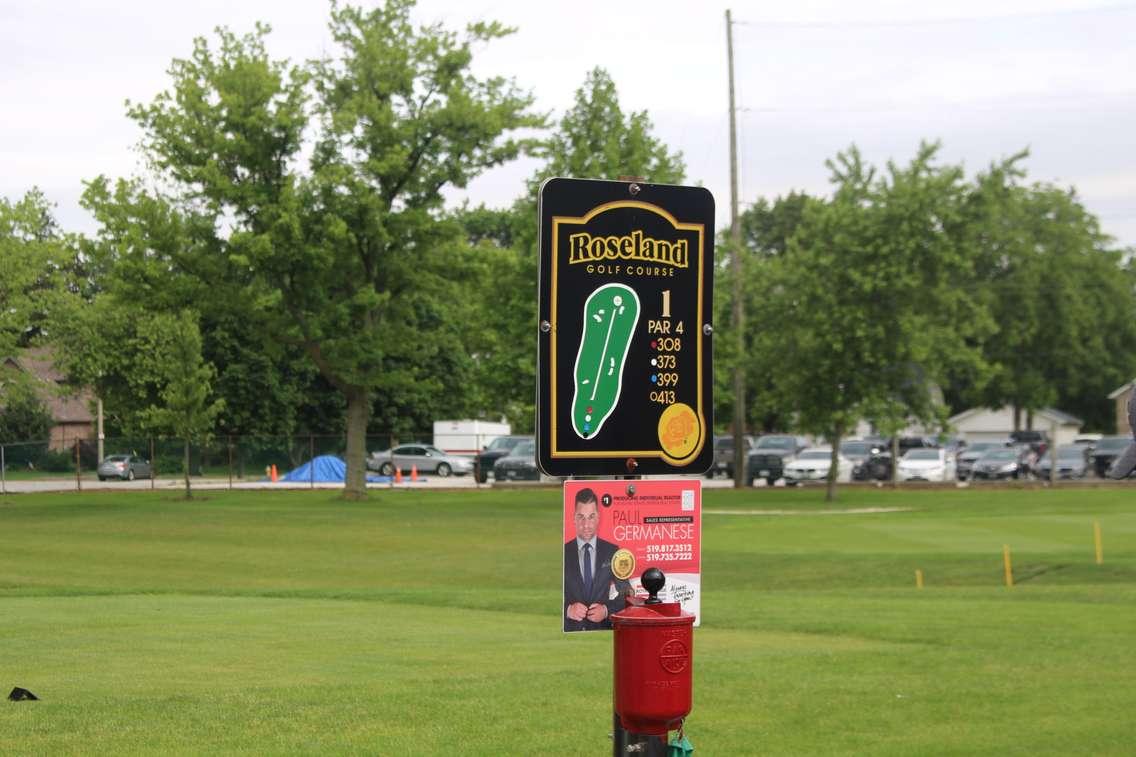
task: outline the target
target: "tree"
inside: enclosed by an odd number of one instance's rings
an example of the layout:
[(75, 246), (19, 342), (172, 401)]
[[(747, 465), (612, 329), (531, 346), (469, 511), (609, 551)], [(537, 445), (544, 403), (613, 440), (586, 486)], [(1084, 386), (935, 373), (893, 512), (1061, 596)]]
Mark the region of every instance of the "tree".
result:
[[(242, 298), (273, 338), (300, 347), (325, 380), (345, 397), (347, 420), (347, 496), (364, 496), (364, 445), (373, 392), (381, 386), (390, 391), (411, 390), (413, 375), (395, 369), (401, 344), (424, 344), (445, 310), (420, 287), (424, 276), (444, 276), (448, 262), (442, 250), (458, 231), (456, 225), (441, 223), (444, 186), (462, 187), (479, 172), (514, 158), (527, 144), (503, 135), (542, 123), (529, 109), (532, 99), (501, 78), (480, 79), (469, 72), (474, 47), (509, 33), (497, 23), (474, 23), (463, 37), (437, 26), (413, 28), (409, 0), (392, 0), (370, 11), (332, 4), (330, 29), (340, 57), (298, 67), (270, 59), (265, 47), (267, 26), (241, 37), (221, 29), (216, 50), (199, 38), (189, 59), (175, 60), (170, 69), (173, 90), (128, 111), (144, 130), (143, 151), (169, 191), (164, 200), (193, 222), (194, 245), (164, 252), (164, 261), (206, 285), (231, 273), (241, 284)], [(306, 171), (302, 166), (305, 128), (314, 134), (314, 148)], [(154, 253), (137, 244), (135, 256)]]
[(983, 296), (997, 326), (997, 332), (983, 344), (984, 356), (992, 368), (992, 380), (982, 385), (967, 384), (957, 394), (965, 402), (993, 407), (1013, 406), (1016, 429), (1024, 427), (1034, 410), (1053, 405), (1082, 416), (1092, 428), (1103, 428), (1112, 421), (1105, 395), (1136, 373), (1136, 356), (1130, 346), (1136, 343), (1136, 302), (1131, 275), (1123, 268), (1123, 252), (1112, 248), (1110, 239), (1100, 231), (1098, 220), (1085, 210), (1074, 191), (1043, 183), (1024, 184), (1026, 173), (1021, 164), (1029, 154), (1025, 151), (997, 164), (978, 177), (967, 210), (971, 242), (978, 252), (978, 270)]
[(36, 394), (30, 383), (17, 377), (2, 376), (5, 392), (4, 402), (0, 407), (0, 444), (13, 445), (6, 448), (5, 465), (35, 463), (46, 450), (54, 422), (48, 409)]
[(18, 348), (27, 346), (44, 332), (44, 325), (58, 296), (64, 291), (67, 281), (65, 274), (76, 263), (74, 246), (59, 230), (52, 213), (51, 205), (38, 189), (33, 189), (15, 203), (0, 196), (0, 356), (12, 356)]
[(760, 259), (783, 256), (802, 221), (807, 207), (817, 200), (804, 192), (792, 191), (784, 196), (778, 196), (771, 204), (766, 198), (760, 198), (742, 213), (739, 218), (744, 248), (752, 256)]
[(148, 327), (154, 314), (176, 314), (187, 308), (198, 310), (204, 359), (219, 368), (214, 389), (227, 405), (217, 431), (229, 435), (287, 436), (301, 430), (308, 433), (342, 433), (342, 404), (301, 349), (274, 336), (275, 323), (259, 300), (249, 298), (254, 280), (247, 267), (226, 257), (215, 235), (216, 215), (193, 207), (178, 207), (166, 198), (150, 193), (140, 181), (110, 182), (101, 177), (88, 184), (82, 201), (100, 223), (96, 238), (82, 240), (83, 258), (92, 275), (79, 287), (66, 310), (58, 310), (52, 328), (64, 368), (75, 381), (94, 387), (107, 408), (108, 433), (138, 433), (137, 415), (157, 398), (156, 379), (136, 345), (153, 343), (159, 336)]
[(144, 413), (145, 424), (156, 431), (168, 431), (182, 439), (184, 444), (183, 467), (186, 499), (192, 498), (190, 479), (190, 449), (193, 442), (202, 440), (207, 436), (224, 405), (220, 399), (210, 402), (211, 384), (216, 374), (214, 367), (203, 361), (201, 354), (201, 337), (194, 315), (184, 312), (170, 323), (170, 339), (167, 353), (159, 357), (158, 363), (164, 371), (164, 385), (160, 393), (160, 404), (151, 405)]
[(540, 144), (539, 153), (546, 162), (529, 180), (526, 195), (518, 199), (509, 211), (493, 211), (483, 208), (467, 209), (460, 216), (469, 241), (481, 251), (493, 272), (484, 280), (490, 287), (482, 301), (490, 304), (481, 314), (489, 338), (480, 343), (478, 374), (486, 384), (485, 396), (495, 399), (497, 411), (504, 411), (516, 429), (530, 430), (534, 422), (537, 311), (536, 290), (538, 259), (537, 200), (541, 183), (552, 176), (614, 180), (624, 176), (637, 176), (654, 183), (682, 183), (685, 170), (681, 154), (672, 151), (652, 133), (652, 121), (645, 110), (625, 114), (621, 108), (615, 83), (603, 68), (595, 68), (586, 75), (583, 85), (575, 92), (574, 106), (563, 115), (556, 130)]
[[(778, 369), (779, 331), (774, 324), (761, 320), (762, 304), (777, 294), (769, 288), (774, 280), (768, 274), (768, 269), (785, 253), (802, 222), (807, 207), (822, 201), (803, 193), (794, 191), (769, 201), (761, 197), (740, 215), (744, 259), (743, 280), (744, 311), (750, 314), (749, 325), (745, 330), (743, 355), (738, 355), (730, 317), (733, 301), (733, 273), (725, 257), (715, 270), (715, 415), (719, 418), (733, 418), (733, 372), (736, 361), (742, 360), (745, 372), (747, 427), (769, 431), (787, 431), (792, 422), (773, 391), (774, 374)], [(728, 231), (721, 235), (720, 244), (725, 245)], [(749, 359), (754, 355), (766, 356), (764, 360)]]
[(777, 360), (773, 390), (802, 430), (826, 436), (833, 448), (827, 498), (834, 499), (839, 441), (862, 417), (886, 421), (899, 415), (933, 421), (945, 412), (931, 400), (930, 384), (982, 364), (974, 341), (981, 338), (987, 320), (972, 294), (972, 261), (968, 248), (960, 242), (960, 208), (966, 192), (960, 167), (935, 165), (936, 145), (923, 145), (907, 167), (891, 164), (880, 178), (853, 147), (828, 163), (836, 190), (830, 203), (807, 205), (799, 231), (769, 270), (769, 299), (759, 305), (757, 320), (778, 330), (778, 354), (757, 354), (754, 359)]
[(554, 176), (599, 179), (617, 179), (622, 176), (641, 177), (651, 183), (681, 183), (686, 172), (681, 153), (672, 153), (664, 143), (652, 135), (653, 125), (647, 111), (635, 111), (624, 117), (615, 84), (606, 70), (598, 67), (587, 73), (583, 86), (576, 91), (574, 105), (562, 118), (558, 128), (542, 146), (546, 163), (530, 181), (530, 198), (534, 201), (541, 181)]

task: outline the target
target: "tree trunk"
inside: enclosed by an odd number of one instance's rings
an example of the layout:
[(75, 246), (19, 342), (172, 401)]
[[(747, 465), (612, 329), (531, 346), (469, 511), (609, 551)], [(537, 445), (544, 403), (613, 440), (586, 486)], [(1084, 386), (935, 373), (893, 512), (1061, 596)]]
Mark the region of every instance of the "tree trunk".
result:
[(186, 499), (192, 499), (190, 480), (190, 442), (188, 436), (184, 441), (183, 470), (185, 486), (185, 495)]
[(826, 497), (827, 502), (835, 501), (837, 497), (836, 484), (839, 471), (838, 465), (840, 444), (842, 437), (842, 428), (836, 427), (832, 436), (832, 447), (830, 461), (830, 467), (827, 478)]
[(345, 393), (347, 401), (347, 430), (346, 475), (344, 498), (354, 500), (366, 498), (366, 470), (365, 466), (366, 446), (366, 430), (369, 419), (370, 405), (369, 393), (363, 387), (350, 387)]
[(898, 486), (898, 470), (899, 448), (899, 436), (898, 431), (891, 436), (891, 460), (890, 483), (893, 489)]

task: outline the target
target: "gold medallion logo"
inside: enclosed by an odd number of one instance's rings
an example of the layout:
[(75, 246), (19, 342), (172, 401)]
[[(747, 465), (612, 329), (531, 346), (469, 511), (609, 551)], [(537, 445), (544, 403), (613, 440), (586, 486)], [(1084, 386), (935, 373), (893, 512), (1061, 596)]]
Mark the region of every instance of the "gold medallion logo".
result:
[(611, 562), (612, 573), (617, 579), (624, 580), (628, 579), (633, 574), (635, 567), (635, 558), (631, 551), (627, 549), (619, 549), (613, 556)]
[(658, 425), (658, 435), (662, 448), (670, 457), (678, 459), (684, 458), (694, 450), (699, 441), (701, 434), (698, 418), (695, 412), (689, 405), (682, 403), (676, 403), (667, 407), (661, 415)]

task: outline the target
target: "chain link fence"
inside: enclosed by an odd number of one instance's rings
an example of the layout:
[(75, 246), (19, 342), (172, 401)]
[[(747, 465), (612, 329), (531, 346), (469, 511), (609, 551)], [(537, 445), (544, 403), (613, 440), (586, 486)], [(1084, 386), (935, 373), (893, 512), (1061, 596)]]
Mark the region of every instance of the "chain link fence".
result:
[[(184, 439), (156, 436), (114, 436), (99, 441), (88, 437), (0, 443), (0, 492), (37, 488), (25, 482), (53, 483), (49, 488), (83, 488), (84, 483), (107, 480), (148, 481), (152, 489), (184, 480), (184, 463), (187, 453)], [(190, 444), (188, 451), (191, 484), (198, 482), (234, 486), (269, 482), (292, 474), (291, 483), (303, 483), (305, 474), (311, 486), (328, 483), (324, 476), (328, 467), (312, 464), (327, 456), (333, 469), (344, 460), (347, 444), (346, 435), (308, 435), (280, 436), (215, 436), (205, 443)], [(368, 473), (372, 481), (389, 479), (378, 472), (391, 473), (391, 467), (382, 465), (384, 460), (391, 460), (390, 451), (399, 445), (433, 446), (433, 432), (367, 434)], [(464, 448), (443, 450), (466, 464), (449, 466), (445, 474), (468, 475), (477, 481), (476, 454), (498, 435), (475, 435), (466, 440)], [(112, 457), (124, 457), (120, 468), (100, 468), (100, 464)], [(421, 474), (437, 471), (435, 467)]]

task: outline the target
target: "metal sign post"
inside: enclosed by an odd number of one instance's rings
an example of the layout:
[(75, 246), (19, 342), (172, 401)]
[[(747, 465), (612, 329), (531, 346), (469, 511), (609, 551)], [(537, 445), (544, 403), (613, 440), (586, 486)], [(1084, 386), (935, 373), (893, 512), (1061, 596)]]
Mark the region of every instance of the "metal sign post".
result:
[[(701, 474), (710, 468), (713, 458), (712, 350), (714, 201), (707, 189), (627, 181), (603, 181), (554, 178), (541, 186), (537, 420), (537, 465), (549, 476), (638, 476), (652, 474)], [(677, 513), (654, 514), (634, 500), (636, 485), (628, 484), (625, 495), (612, 481), (595, 483), (611, 491), (597, 492), (577, 481), (565, 484), (564, 631), (610, 629), (611, 617), (649, 563), (695, 557), (695, 545), (682, 537), (696, 532), (694, 490), (675, 493)], [(613, 754), (665, 754), (666, 736), (626, 732), (617, 713), (613, 719)], [(697, 597), (697, 566), (684, 586), (684, 597)], [(654, 481), (652, 485), (667, 486), (681, 483)]]

